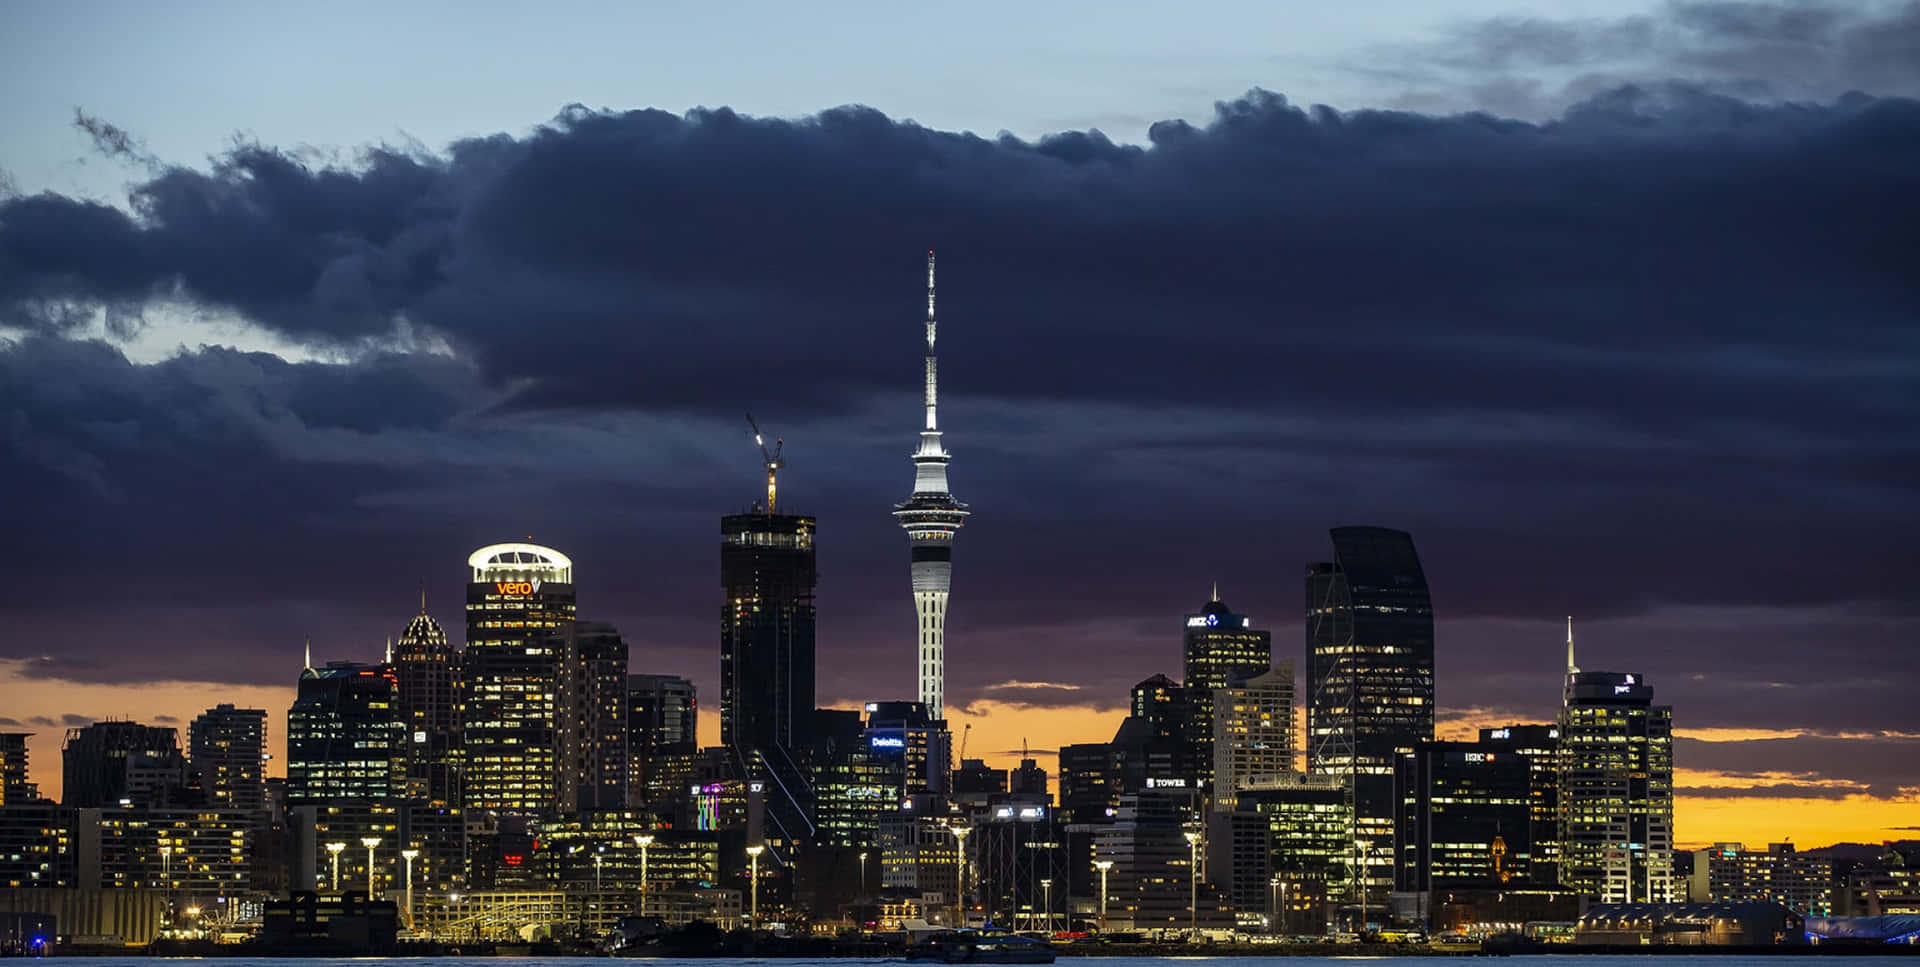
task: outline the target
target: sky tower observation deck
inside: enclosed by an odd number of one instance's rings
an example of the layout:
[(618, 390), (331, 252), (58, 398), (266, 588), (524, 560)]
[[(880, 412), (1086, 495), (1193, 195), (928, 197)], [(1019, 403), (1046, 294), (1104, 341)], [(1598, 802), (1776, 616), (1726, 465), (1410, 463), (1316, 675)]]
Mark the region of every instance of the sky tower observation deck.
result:
[(912, 457), (916, 470), (915, 486), (910, 498), (892, 512), (909, 536), (911, 548), (911, 582), (917, 617), (917, 699), (926, 705), (930, 718), (944, 720), (944, 631), (951, 580), (951, 551), (954, 538), (969, 512), (948, 490), (947, 467), (950, 456), (944, 448), (937, 420), (937, 377), (935, 303), (935, 261), (933, 251), (927, 253), (927, 314), (925, 322), (924, 423), (919, 446)]

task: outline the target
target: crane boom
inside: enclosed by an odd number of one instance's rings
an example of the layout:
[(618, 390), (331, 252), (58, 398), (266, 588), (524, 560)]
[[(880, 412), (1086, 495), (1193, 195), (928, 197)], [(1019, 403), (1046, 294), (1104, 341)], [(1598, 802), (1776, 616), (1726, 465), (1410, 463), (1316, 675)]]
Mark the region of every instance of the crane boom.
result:
[(777, 471), (784, 466), (783, 452), (784, 444), (783, 438), (776, 438), (776, 446), (770, 453), (765, 446), (763, 434), (749, 411), (746, 415), (754, 437), (755, 444), (760, 447), (767, 476), (767, 492), (766, 511), (769, 516), (774, 514), (777, 495)]

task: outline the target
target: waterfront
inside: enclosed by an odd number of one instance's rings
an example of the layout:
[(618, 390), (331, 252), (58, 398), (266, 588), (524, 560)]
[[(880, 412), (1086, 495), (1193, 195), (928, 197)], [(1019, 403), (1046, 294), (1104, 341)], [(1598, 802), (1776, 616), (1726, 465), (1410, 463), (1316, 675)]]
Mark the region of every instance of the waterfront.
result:
[[(1589, 964), (1593, 955), (1627, 959), (1635, 967), (1657, 967), (1709, 957), (1719, 967), (1779, 967), (1784, 961), (1821, 960), (1839, 955), (1858, 967), (1907, 967), (1920, 957), (1920, 948), (1912, 955), (1865, 953), (1856, 948), (1829, 948), (1822, 953), (1722, 954), (1709, 947), (1690, 954), (1551, 954), (1525, 957), (1527, 967), (1565, 967), (1571, 960)], [(413, 967), (465, 967), (472, 964), (488, 967), (557, 967), (574, 964), (607, 964), (609, 958), (581, 957), (253, 958), (168, 958), (216, 960), (225, 967), (353, 967), (374, 959), (401, 961)], [(727, 967), (776, 963), (784, 967), (844, 967), (861, 964), (902, 964), (902, 958), (659, 958), (644, 961), (653, 964), (687, 963), (710, 967)], [(1132, 967), (1175, 967), (1203, 960), (1215, 967), (1253, 967), (1269, 960), (1271, 955), (1200, 956), (1173, 957), (1101, 957), (1102, 961)], [(146, 965), (155, 958), (131, 953), (127, 955), (56, 958), (61, 962), (99, 967)], [(1462, 955), (1408, 955), (1394, 957), (1397, 967), (1439, 967), (1457, 963)], [(1344, 962), (1380, 958), (1377, 954), (1355, 956), (1292, 958)], [(1281, 947), (1274, 955), (1287, 956)]]

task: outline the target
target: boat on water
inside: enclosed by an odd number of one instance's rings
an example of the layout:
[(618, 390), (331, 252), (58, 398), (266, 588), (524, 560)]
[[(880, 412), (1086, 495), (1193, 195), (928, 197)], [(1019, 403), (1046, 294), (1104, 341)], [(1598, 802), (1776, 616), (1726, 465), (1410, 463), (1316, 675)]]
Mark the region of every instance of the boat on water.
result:
[(1056, 955), (1052, 944), (1043, 939), (1011, 933), (968, 931), (945, 931), (927, 936), (909, 948), (907, 959), (911, 961), (931, 961), (960, 964), (1052, 964)]

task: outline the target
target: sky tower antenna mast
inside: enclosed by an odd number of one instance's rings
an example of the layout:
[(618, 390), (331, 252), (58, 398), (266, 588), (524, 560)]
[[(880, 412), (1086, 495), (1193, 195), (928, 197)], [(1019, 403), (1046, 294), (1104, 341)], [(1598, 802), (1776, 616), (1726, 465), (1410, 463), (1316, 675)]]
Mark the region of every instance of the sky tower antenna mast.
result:
[(760, 447), (767, 476), (766, 513), (770, 516), (774, 514), (777, 494), (777, 471), (785, 466), (783, 455), (784, 438), (776, 438), (776, 446), (770, 453), (765, 446), (763, 435), (749, 411), (747, 418), (752, 429), (756, 445)]

